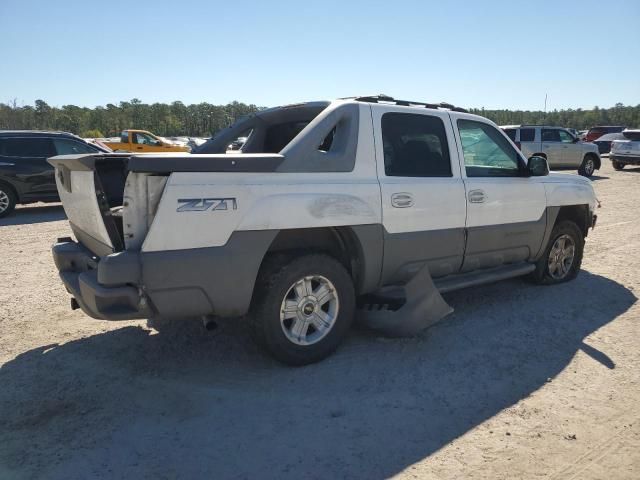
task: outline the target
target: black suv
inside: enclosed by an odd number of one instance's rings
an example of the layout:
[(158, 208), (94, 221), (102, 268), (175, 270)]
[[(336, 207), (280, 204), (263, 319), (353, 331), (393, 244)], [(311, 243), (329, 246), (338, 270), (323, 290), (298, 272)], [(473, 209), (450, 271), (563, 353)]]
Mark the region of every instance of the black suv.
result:
[(54, 168), (46, 162), (47, 158), (58, 155), (92, 153), (104, 151), (102, 149), (86, 142), (82, 139), (72, 134), (60, 132), (28, 131), (0, 131), (0, 218), (5, 216), (12, 212), (16, 204), (40, 201), (46, 202), (59, 200), (54, 175)]

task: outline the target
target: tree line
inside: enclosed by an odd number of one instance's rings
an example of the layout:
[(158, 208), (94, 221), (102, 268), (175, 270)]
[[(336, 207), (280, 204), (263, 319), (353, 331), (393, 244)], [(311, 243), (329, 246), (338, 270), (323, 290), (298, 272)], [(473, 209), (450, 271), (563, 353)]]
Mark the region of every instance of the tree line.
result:
[[(91, 108), (68, 105), (60, 107), (50, 106), (43, 100), (36, 100), (34, 105), (19, 105), (15, 100), (7, 103), (0, 103), (0, 129), (34, 129), (67, 131), (85, 137), (108, 137), (118, 135), (121, 130), (128, 128), (145, 129), (162, 136), (209, 136), (231, 124), (240, 117), (256, 111), (262, 108), (252, 104), (248, 105), (235, 101), (226, 105), (217, 105), (202, 103), (186, 105), (178, 100), (169, 104), (161, 103), (146, 104), (135, 98), (128, 101)], [(469, 112), (487, 117), (499, 125), (516, 124), (546, 124), (581, 129), (586, 129), (596, 125), (622, 125), (634, 128), (640, 128), (640, 105), (628, 106), (618, 103), (614, 107), (606, 108), (554, 110), (550, 112), (514, 110), (489, 110), (473, 108)]]
[(146, 104), (135, 98), (128, 101), (91, 108), (68, 105), (57, 107), (51, 106), (42, 100), (36, 100), (34, 105), (18, 105), (15, 100), (6, 104), (0, 102), (0, 129), (55, 130), (70, 132), (85, 137), (106, 137), (117, 136), (123, 129), (132, 128), (148, 130), (161, 136), (209, 136), (231, 124), (240, 117), (259, 110), (256, 105), (249, 105), (235, 101), (226, 105), (216, 105), (205, 103), (186, 105), (178, 100), (169, 104), (161, 103)]

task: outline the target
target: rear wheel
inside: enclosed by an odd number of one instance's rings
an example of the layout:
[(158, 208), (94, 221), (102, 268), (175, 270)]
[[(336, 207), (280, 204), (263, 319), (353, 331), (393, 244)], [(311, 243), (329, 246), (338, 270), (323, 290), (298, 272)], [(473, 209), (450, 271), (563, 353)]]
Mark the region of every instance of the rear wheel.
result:
[(0, 183), (0, 218), (4, 217), (10, 214), (14, 209), (16, 205), (17, 201), (17, 197), (12, 188), (7, 185), (3, 183)]
[(617, 161), (612, 161), (612, 165), (614, 169), (619, 171), (623, 169), (625, 166), (625, 164)]
[(578, 173), (583, 176), (590, 177), (592, 176), (595, 170), (595, 166), (596, 166), (594, 157), (591, 155), (586, 155), (584, 158), (582, 163), (578, 170)]
[(313, 254), (294, 257), (274, 256), (265, 260), (258, 277), (254, 299), (249, 319), (255, 340), (281, 362), (292, 365), (303, 365), (319, 361), (334, 351), (344, 338), (353, 320), (355, 309), (355, 295), (352, 279), (343, 265), (331, 256), (320, 254)]
[(574, 279), (577, 275), (580, 269), (583, 255), (584, 243), (584, 238), (581, 230), (573, 221), (560, 221), (553, 229), (549, 242), (545, 251), (536, 264), (536, 270), (531, 274), (531, 278), (537, 283), (544, 284), (553, 284), (562, 283)]

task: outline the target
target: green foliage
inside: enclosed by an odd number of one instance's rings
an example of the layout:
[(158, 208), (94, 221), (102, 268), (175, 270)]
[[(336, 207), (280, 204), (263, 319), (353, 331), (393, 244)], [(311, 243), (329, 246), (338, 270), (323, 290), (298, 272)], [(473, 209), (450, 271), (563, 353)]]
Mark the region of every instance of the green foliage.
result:
[(501, 110), (470, 109), (470, 112), (487, 117), (499, 125), (528, 124), (541, 124), (580, 129), (587, 129), (596, 125), (620, 125), (632, 128), (640, 128), (640, 105), (632, 106), (625, 106), (621, 103), (617, 103), (614, 107), (606, 109), (595, 107), (591, 110), (574, 109), (560, 110), (545, 113), (541, 111)]
[(103, 138), (104, 136), (100, 130), (95, 129), (91, 129), (83, 132), (81, 135), (84, 138)]
[(0, 103), (0, 129), (34, 129), (67, 131), (75, 134), (82, 133), (88, 137), (117, 136), (124, 129), (131, 128), (148, 130), (158, 135), (165, 136), (185, 135), (190, 136), (209, 136), (234, 122), (238, 118), (260, 109), (255, 105), (248, 105), (236, 102), (225, 105), (215, 105), (204, 103), (186, 105), (178, 101), (168, 104), (157, 103), (151, 104), (142, 103), (139, 99), (135, 98), (127, 102), (120, 102), (119, 105), (109, 104), (92, 108), (65, 105), (61, 107), (52, 107), (42, 100), (36, 100), (35, 105), (18, 105), (15, 100), (7, 104)]
[[(177, 100), (169, 104), (160, 103), (146, 104), (135, 98), (128, 101), (90, 108), (67, 105), (60, 107), (52, 107), (39, 98), (33, 105), (18, 105), (15, 100), (6, 104), (0, 103), (0, 129), (38, 129), (67, 131), (89, 137), (116, 136), (125, 128), (145, 129), (162, 136), (209, 136), (234, 122), (237, 118), (259, 110), (257, 106), (235, 102), (225, 105), (215, 105), (204, 103), (186, 105)], [(487, 117), (499, 125), (518, 124), (544, 124), (583, 129), (596, 125), (623, 125), (634, 128), (640, 127), (640, 105), (628, 106), (618, 103), (613, 107), (604, 109), (595, 107), (591, 110), (571, 109), (548, 112), (535, 111), (470, 109), (472, 113)]]

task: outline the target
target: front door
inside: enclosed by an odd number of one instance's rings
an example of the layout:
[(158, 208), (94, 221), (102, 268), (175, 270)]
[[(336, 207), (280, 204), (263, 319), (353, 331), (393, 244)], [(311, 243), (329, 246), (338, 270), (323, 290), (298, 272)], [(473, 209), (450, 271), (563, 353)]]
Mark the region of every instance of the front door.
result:
[(582, 162), (582, 146), (578, 143), (576, 143), (573, 136), (568, 132), (564, 130), (558, 130), (559, 135), (563, 151), (563, 164), (568, 167), (578, 168)]
[(405, 283), (427, 264), (432, 278), (458, 272), (462, 264), (464, 248), (464, 231), (466, 211), (465, 196), (449, 114), (443, 111), (410, 109), (399, 107), (380, 107), (372, 105), (375, 132), (376, 160), (382, 200), (382, 213), (385, 241), (382, 280), (383, 284)]
[(463, 173), (467, 207), (467, 241), (462, 271), (470, 271), (533, 259), (542, 243), (546, 225), (546, 199), (544, 186), (539, 177), (525, 177), (525, 159), (512, 145), (501, 131), (491, 124), (461, 113), (451, 113), (459, 145), (459, 154), (464, 163)]

